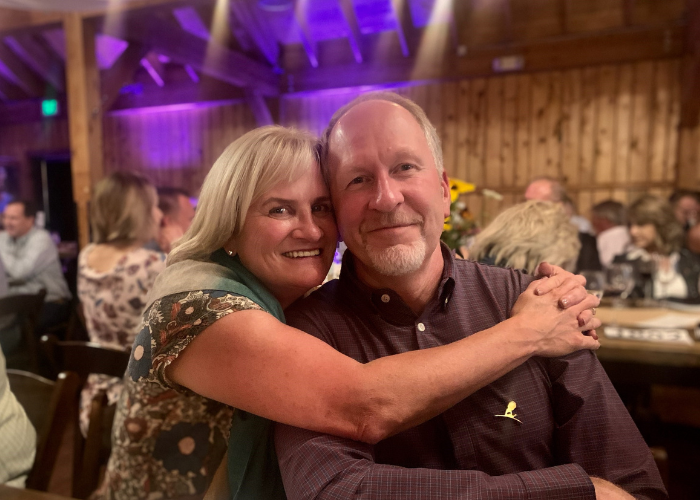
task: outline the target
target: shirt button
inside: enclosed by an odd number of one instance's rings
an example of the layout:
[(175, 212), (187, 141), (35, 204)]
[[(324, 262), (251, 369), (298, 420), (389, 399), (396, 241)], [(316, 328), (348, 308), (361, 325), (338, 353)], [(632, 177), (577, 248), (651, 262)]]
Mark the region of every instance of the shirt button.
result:
[(383, 294), (381, 297), (382, 302), (386, 303), (390, 302), (390, 296), (387, 294)]
[(417, 327), (420, 332), (424, 332), (426, 328), (424, 324), (423, 323), (419, 323), (418, 322)]

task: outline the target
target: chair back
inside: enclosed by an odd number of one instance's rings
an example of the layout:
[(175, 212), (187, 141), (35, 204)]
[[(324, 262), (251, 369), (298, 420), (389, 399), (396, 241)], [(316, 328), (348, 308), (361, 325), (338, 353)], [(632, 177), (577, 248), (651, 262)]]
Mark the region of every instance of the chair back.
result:
[(46, 294), (46, 290), (41, 289), (37, 294), (25, 294), (6, 296), (0, 299), (0, 318), (7, 317), (16, 316), (21, 332), (23, 340), (29, 356), (29, 361), (30, 369), (35, 372), (38, 372), (36, 330)]
[[(74, 452), (73, 497), (80, 499), (88, 498), (98, 485), (100, 468), (107, 463), (111, 449), (111, 430), (114, 417), (114, 406), (109, 406), (105, 391), (99, 391), (90, 403), (88, 432), (84, 440), (79, 432)], [(117, 348), (105, 346), (98, 343), (78, 341), (59, 341), (54, 335), (46, 335), (41, 338), (42, 346), (55, 372), (68, 371), (76, 373), (80, 380), (81, 386), (85, 384), (89, 374), (102, 374), (122, 378), (126, 370), (130, 357), (130, 352)]]
[(79, 376), (70, 372), (61, 372), (55, 382), (26, 371), (8, 369), (7, 373), (11, 390), (24, 409), (37, 433), (37, 449), (34, 463), (26, 482), (26, 487), (35, 490), (46, 491), (53, 472), (65, 433), (71, 426), (74, 433), (79, 433), (77, 413), (80, 389)]

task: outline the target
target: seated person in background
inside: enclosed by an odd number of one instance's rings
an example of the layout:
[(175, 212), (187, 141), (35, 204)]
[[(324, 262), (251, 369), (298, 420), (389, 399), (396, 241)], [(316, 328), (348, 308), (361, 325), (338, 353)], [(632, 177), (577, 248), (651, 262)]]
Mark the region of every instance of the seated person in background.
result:
[(6, 371), (5, 358), (0, 350), (0, 484), (5, 484), (19, 488), (24, 487), (27, 475), (33, 465), (36, 449), (36, 433), (23, 408), (11, 391)]
[(56, 245), (46, 230), (35, 227), (36, 205), (30, 200), (11, 201), (5, 208), (3, 215), (4, 231), (0, 231), (0, 258), (3, 262), (8, 282), (10, 295), (27, 294), (36, 294), (43, 288), (47, 292), (36, 332), (40, 333), (45, 329), (67, 321), (70, 315), (70, 304), (71, 294), (63, 274)]
[(676, 219), (682, 226), (684, 230), (687, 230), (698, 222), (698, 214), (700, 211), (700, 193), (696, 191), (686, 190), (676, 190), (669, 198), (669, 203), (671, 204), (674, 215)]
[(470, 251), (470, 260), (497, 266), (521, 270), (532, 275), (542, 262), (557, 265), (567, 270), (573, 270), (580, 248), (577, 229), (570, 221), (560, 204), (534, 200), (518, 204), (503, 211), (482, 231), (477, 235)]
[(683, 228), (676, 219), (670, 204), (663, 199), (650, 195), (644, 195), (630, 206), (628, 210), (629, 232), (633, 246), (626, 253), (615, 256), (613, 263), (631, 263), (634, 267), (637, 284), (630, 296), (640, 298), (648, 295), (655, 299), (672, 298), (689, 299), (699, 299), (698, 280), (700, 276), (700, 268), (689, 249), (683, 248)]
[(606, 200), (595, 205), (591, 209), (591, 221), (596, 234), (598, 251), (601, 263), (604, 267), (608, 267), (612, 262), (614, 257), (625, 252), (630, 243), (629, 231), (626, 224), (626, 211), (623, 204), (614, 200)]
[(600, 270), (601, 266), (596, 242), (590, 222), (583, 217), (575, 214), (575, 208), (572, 200), (565, 191), (563, 186), (558, 180), (548, 177), (538, 177), (531, 181), (527, 188), (524, 195), (526, 200), (537, 200), (554, 202), (562, 205), (569, 216), (571, 221), (578, 229), (581, 246), (575, 268), (576, 272), (583, 270)]
[[(90, 340), (105, 345), (130, 350), (139, 328), (148, 292), (152, 287), (156, 277), (164, 268), (164, 254), (142, 248), (144, 243), (155, 236), (161, 217), (155, 189), (145, 178), (130, 173), (114, 173), (97, 183), (91, 205), (91, 219), (93, 242), (79, 253), (77, 287)], [(110, 404), (114, 404), (119, 397), (122, 385), (120, 379), (94, 374), (89, 377), (81, 397), (81, 429), (85, 435), (87, 431), (89, 406), (92, 399), (100, 389), (106, 389)]]
[(187, 192), (181, 189), (165, 187), (166, 188), (158, 188), (158, 205), (163, 215), (158, 235), (156, 241), (159, 250), (167, 254), (171, 249), (172, 243), (184, 235), (189, 228), (194, 217), (195, 211), (194, 207)]
[[(362, 499), (489, 498), (493, 499), (614, 498), (666, 498), (666, 493), (649, 450), (595, 356), (590, 350), (555, 358), (533, 357), (427, 422), (371, 445), (277, 423), (276, 446), (287, 498)], [(456, 259), (440, 241), (444, 217), (449, 214), (450, 194), (437, 133), (417, 104), (394, 93), (374, 93), (361, 96), (336, 112), (323, 136), (322, 165), (327, 176), (340, 234), (347, 245), (340, 278), (330, 282), (285, 310), (287, 320), (364, 364), (400, 352), (448, 347), (461, 339), (480, 337), (483, 329), (498, 326), (510, 327), (514, 336), (520, 329), (510, 312), (519, 294), (533, 290), (532, 277), (518, 272)], [(540, 321), (553, 312), (543, 310), (529, 317)], [(581, 306), (598, 305), (598, 300), (590, 294)], [(587, 331), (586, 321), (579, 322), (579, 331)], [(507, 349), (511, 341), (495, 344)]]

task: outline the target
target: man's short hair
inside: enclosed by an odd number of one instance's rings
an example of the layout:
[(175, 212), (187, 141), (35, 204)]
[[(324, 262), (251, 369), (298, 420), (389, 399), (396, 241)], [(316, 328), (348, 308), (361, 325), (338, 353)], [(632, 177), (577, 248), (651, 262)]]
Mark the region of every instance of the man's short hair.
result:
[(24, 214), (25, 217), (35, 217), (38, 211), (38, 207), (36, 203), (32, 200), (24, 199), (17, 200), (10, 201), (6, 206), (14, 204), (19, 204), (23, 206)]
[(700, 192), (691, 190), (681, 189), (675, 191), (670, 195), (669, 199), (669, 203), (675, 207), (675, 206), (681, 198), (688, 197), (692, 198), (698, 203), (700, 203)]
[(163, 214), (168, 216), (176, 214), (180, 210), (180, 206), (178, 202), (178, 196), (183, 196), (189, 199), (189, 193), (183, 189), (171, 187), (157, 187), (158, 201), (158, 205)]
[(336, 111), (321, 136), (320, 151), (320, 157), (323, 174), (327, 181), (329, 181), (328, 170), (328, 161), (330, 137), (333, 130), (338, 121), (348, 112), (356, 106), (364, 102), (371, 101), (385, 101), (397, 104), (411, 113), (416, 120), (423, 131), (437, 169), (440, 175), (443, 171), (443, 156), (439, 136), (436, 130), (421, 107), (411, 100), (393, 92), (379, 91), (362, 94)]
[(591, 209), (592, 216), (596, 216), (603, 219), (607, 219), (611, 223), (617, 226), (621, 226), (626, 224), (626, 207), (621, 203), (614, 200), (606, 200), (594, 205)]

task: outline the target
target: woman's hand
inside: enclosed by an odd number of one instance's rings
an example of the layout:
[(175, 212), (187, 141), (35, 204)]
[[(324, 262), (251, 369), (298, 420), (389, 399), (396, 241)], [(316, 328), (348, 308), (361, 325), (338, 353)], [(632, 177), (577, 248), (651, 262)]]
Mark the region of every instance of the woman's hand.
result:
[[(511, 311), (512, 319), (520, 321), (520, 326), (531, 332), (532, 337), (526, 335), (527, 340), (533, 342), (535, 347), (535, 355), (552, 357), (565, 355), (580, 349), (597, 349), (600, 345), (594, 330), (602, 324), (594, 315), (594, 309), (601, 302), (598, 298), (586, 292), (578, 282), (578, 278), (574, 276), (564, 278), (558, 287), (550, 288), (551, 282), (562, 280), (561, 276), (533, 281), (521, 295)], [(547, 292), (541, 293), (543, 287)], [(583, 332), (593, 332), (588, 335)]]

